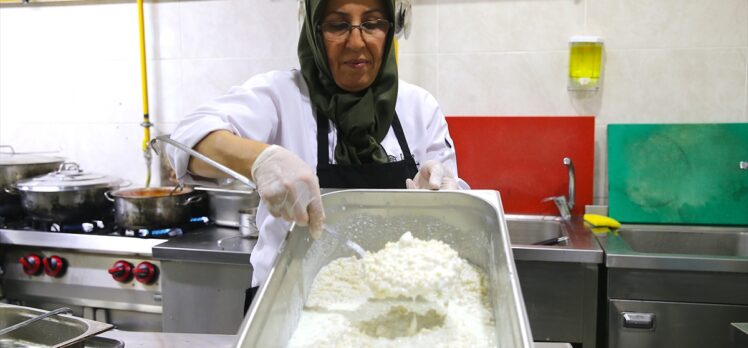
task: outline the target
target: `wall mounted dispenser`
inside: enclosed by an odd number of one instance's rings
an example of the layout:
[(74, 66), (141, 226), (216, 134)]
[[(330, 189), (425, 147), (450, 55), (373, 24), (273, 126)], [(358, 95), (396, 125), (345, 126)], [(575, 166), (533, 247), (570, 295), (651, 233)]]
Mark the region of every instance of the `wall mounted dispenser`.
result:
[(570, 40), (569, 72), (568, 87), (569, 90), (588, 91), (594, 91), (598, 90), (601, 77), (603, 48), (603, 41), (602, 37), (596, 36), (572, 36)]

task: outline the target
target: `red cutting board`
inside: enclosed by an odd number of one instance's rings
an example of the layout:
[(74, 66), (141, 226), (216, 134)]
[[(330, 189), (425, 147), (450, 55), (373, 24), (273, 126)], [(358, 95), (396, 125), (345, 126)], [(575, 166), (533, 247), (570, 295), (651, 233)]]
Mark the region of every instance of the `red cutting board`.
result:
[(491, 189), (500, 191), (505, 212), (517, 214), (540, 214), (559, 215), (553, 202), (543, 202), (544, 198), (568, 194), (568, 178), (567, 169), (563, 164), (563, 157), (570, 157), (574, 164), (576, 176), (576, 200), (573, 214), (583, 214), (585, 205), (592, 204), (594, 156), (594, 116), (447, 116), (451, 136), (455, 144), (459, 175), (474, 189)]

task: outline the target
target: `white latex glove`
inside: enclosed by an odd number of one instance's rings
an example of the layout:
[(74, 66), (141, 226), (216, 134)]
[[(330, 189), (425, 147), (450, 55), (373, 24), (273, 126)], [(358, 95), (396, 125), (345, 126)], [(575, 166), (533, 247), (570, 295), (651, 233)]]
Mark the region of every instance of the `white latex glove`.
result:
[(313, 238), (320, 238), (325, 217), (320, 195), (319, 181), (316, 175), (309, 165), (296, 155), (282, 147), (275, 145), (271, 145), (262, 151), (253, 164), (251, 170), (260, 197), (265, 201), (269, 211), (273, 216), (282, 218), (289, 221), (293, 221), (302, 226), (309, 226), (309, 231)]
[(430, 160), (423, 163), (423, 164), (414, 178), (405, 180), (407, 189), (419, 189), (442, 190), (454, 190), (458, 189), (457, 181), (453, 174), (439, 162), (434, 160)]

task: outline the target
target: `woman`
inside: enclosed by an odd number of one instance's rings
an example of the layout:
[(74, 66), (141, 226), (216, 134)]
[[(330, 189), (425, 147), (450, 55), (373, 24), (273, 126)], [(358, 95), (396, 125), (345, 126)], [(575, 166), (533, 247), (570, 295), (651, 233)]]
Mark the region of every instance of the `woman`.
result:
[[(393, 3), (389, 0), (307, 0), (304, 5), (306, 14), (298, 48), (301, 70), (275, 71), (255, 76), (243, 85), (200, 107), (180, 123), (172, 134), (173, 138), (254, 180), (261, 198), (256, 220), (261, 234), (251, 256), (253, 271), (252, 287), (257, 287), (264, 282), (291, 221), (308, 226), (314, 238), (321, 233), (324, 215), (319, 188), (389, 188), (448, 189), (467, 188), (467, 184), (456, 178), (455, 154), (444, 117), (434, 98), (423, 89), (398, 80), (393, 49)], [(226, 177), (222, 173), (176, 149), (169, 148), (178, 179), (190, 174), (210, 178)]]

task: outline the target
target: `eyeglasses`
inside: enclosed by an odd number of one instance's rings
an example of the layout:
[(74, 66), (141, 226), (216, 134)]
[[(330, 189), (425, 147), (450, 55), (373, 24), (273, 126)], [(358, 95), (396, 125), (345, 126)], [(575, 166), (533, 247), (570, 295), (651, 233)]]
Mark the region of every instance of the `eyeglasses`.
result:
[(325, 22), (318, 25), (318, 29), (326, 40), (336, 41), (346, 39), (354, 28), (358, 28), (361, 32), (362, 36), (369, 38), (382, 38), (387, 34), (392, 25), (388, 20), (382, 19), (377, 19), (375, 20), (365, 21), (358, 25), (353, 25), (347, 22)]

